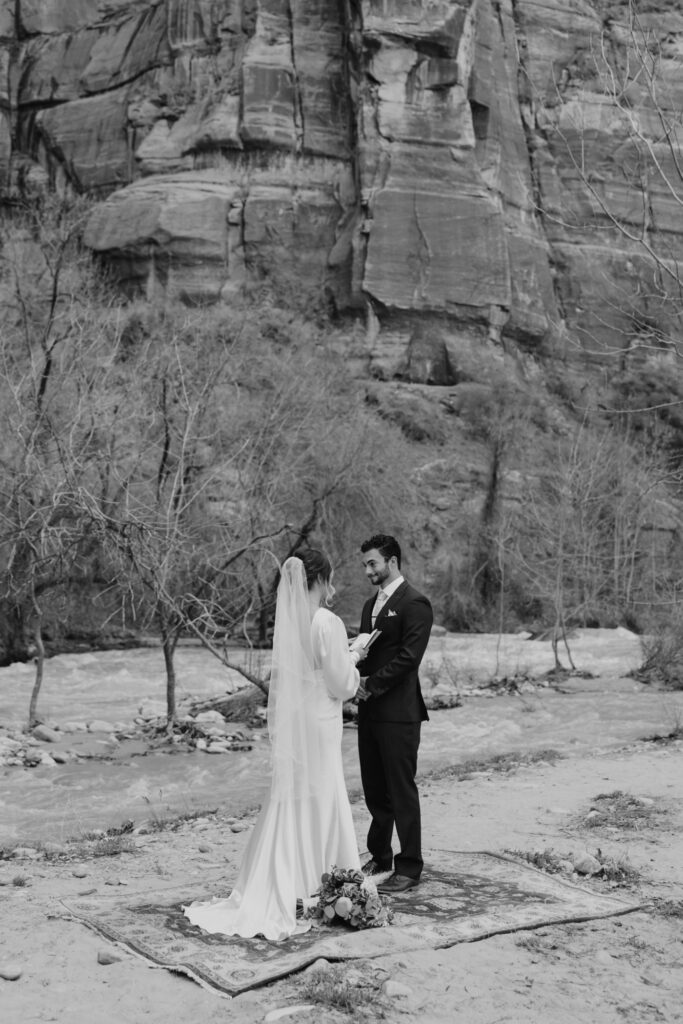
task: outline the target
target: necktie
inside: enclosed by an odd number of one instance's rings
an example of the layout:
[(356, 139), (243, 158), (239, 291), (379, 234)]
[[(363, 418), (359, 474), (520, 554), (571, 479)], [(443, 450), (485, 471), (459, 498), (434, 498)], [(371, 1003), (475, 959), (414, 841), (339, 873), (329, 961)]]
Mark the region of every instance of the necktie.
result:
[(372, 626), (374, 627), (377, 616), (388, 598), (388, 596), (381, 588), (377, 594), (371, 617)]

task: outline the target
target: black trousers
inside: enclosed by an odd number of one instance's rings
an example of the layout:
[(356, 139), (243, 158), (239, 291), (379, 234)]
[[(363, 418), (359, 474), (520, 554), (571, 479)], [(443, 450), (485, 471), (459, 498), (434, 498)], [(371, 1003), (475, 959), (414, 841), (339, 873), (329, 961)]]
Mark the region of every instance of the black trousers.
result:
[[(368, 851), (377, 864), (388, 870), (392, 867), (397, 874), (419, 879), (423, 866), (421, 851), (421, 817), (418, 788), (415, 781), (421, 722), (380, 722), (363, 719), (358, 724), (359, 757), (365, 801), (372, 818), (367, 840)], [(393, 856), (392, 839), (395, 825), (401, 852)]]

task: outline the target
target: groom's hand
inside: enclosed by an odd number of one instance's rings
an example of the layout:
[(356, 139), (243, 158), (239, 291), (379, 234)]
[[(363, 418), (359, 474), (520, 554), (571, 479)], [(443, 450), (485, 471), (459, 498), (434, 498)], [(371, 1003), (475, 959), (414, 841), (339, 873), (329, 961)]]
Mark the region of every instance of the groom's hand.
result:
[(356, 692), (356, 699), (359, 701), (364, 701), (368, 699), (371, 695), (366, 688), (367, 677), (361, 677), (359, 686)]

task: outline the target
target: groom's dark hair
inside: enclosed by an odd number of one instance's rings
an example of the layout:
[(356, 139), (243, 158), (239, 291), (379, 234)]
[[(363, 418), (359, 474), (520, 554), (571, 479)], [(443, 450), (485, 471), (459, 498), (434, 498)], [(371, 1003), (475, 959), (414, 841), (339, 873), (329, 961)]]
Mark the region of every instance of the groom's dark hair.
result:
[(360, 549), (363, 554), (372, 549), (377, 549), (382, 556), (387, 562), (392, 557), (396, 557), (399, 570), (401, 566), (401, 549), (399, 544), (393, 536), (379, 533), (374, 535), (362, 543)]

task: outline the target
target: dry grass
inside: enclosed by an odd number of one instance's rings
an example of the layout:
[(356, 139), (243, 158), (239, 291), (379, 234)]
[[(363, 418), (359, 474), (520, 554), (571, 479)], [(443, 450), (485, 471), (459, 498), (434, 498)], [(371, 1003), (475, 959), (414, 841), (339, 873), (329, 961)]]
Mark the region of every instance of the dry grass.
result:
[(556, 750), (548, 748), (526, 753), (517, 752), (495, 755), (485, 760), (469, 759), (459, 764), (450, 766), (430, 772), (428, 776), (431, 779), (454, 778), (461, 781), (483, 773), (511, 773), (523, 767), (528, 767), (538, 763), (549, 764), (554, 764), (563, 756)]
[(683, 919), (683, 900), (663, 900), (659, 901), (655, 901), (653, 908), (656, 914), (661, 917), (670, 918)]
[(107, 837), (112, 837), (124, 835), (133, 832), (135, 826), (133, 820), (126, 820), (119, 826), (113, 826), (105, 830), (89, 831), (84, 832), (79, 838), (79, 841), (91, 841), (95, 842)]
[(631, 885), (636, 883), (640, 879), (640, 874), (637, 869), (633, 867), (626, 857), (621, 857), (605, 856), (599, 849), (597, 852), (598, 858), (601, 862), (601, 871), (598, 876), (606, 881), (616, 883), (620, 885)]
[(562, 873), (561, 862), (567, 859), (567, 857), (557, 854), (552, 849), (547, 849), (543, 851), (525, 851), (514, 849), (506, 849), (504, 852), (509, 855), (525, 862), (549, 874)]
[(114, 836), (107, 836), (95, 842), (92, 848), (91, 853), (93, 857), (102, 857), (115, 856), (125, 853), (132, 853), (136, 852), (136, 846), (133, 840), (127, 836), (116, 835)]
[[(640, 878), (639, 873), (630, 863), (626, 857), (616, 857), (604, 854), (598, 847), (592, 854), (601, 866), (589, 877), (618, 885), (632, 885)], [(562, 874), (566, 876), (569, 872), (565, 869), (565, 865), (573, 863), (573, 853), (566, 854), (558, 853), (549, 848), (542, 851), (527, 851), (508, 849), (504, 852), (537, 868), (549, 874)], [(590, 876), (581, 875), (582, 881)]]
[[(137, 830), (142, 834), (147, 834), (168, 831), (177, 831), (186, 823), (202, 818), (215, 817), (218, 813), (218, 808), (204, 808), (192, 810), (169, 816), (162, 815), (155, 810), (149, 798), (144, 797), (150, 809), (152, 817)], [(245, 816), (249, 813), (253, 813), (251, 809), (241, 813), (241, 816)]]
[(68, 858), (68, 851), (59, 844), (53, 844), (48, 841), (30, 840), (23, 842), (14, 842), (0, 847), (0, 861), (13, 859), (14, 854), (16, 849), (24, 848), (35, 851), (42, 855), (42, 859), (49, 861), (54, 861)]
[(308, 975), (298, 991), (297, 996), (325, 1008), (340, 1011), (349, 1015), (355, 1020), (361, 1022), (377, 1021), (384, 1018), (384, 1011), (379, 1003), (380, 995), (379, 988), (375, 983), (358, 985), (349, 983), (345, 977), (349, 967), (342, 965), (330, 965), (323, 969), (315, 970)]
[(658, 818), (664, 813), (648, 798), (640, 798), (619, 790), (608, 793), (598, 794), (591, 802), (591, 807), (581, 823), (583, 827), (594, 829), (599, 828), (608, 828), (612, 830), (638, 830), (645, 826), (651, 827), (658, 823)]

